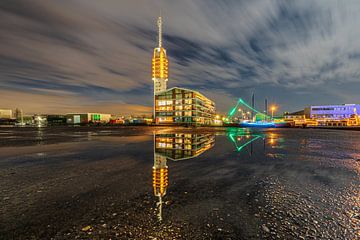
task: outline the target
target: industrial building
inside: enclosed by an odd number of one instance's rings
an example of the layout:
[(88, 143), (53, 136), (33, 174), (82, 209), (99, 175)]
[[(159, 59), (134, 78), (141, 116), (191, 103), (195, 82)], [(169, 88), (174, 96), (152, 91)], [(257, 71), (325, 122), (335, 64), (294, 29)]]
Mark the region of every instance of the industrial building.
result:
[(9, 119), (13, 118), (13, 115), (12, 110), (8, 109), (0, 109), (0, 119)]
[(47, 116), (45, 115), (35, 114), (34, 116), (33, 114), (33, 119), (32, 121), (35, 126), (42, 127), (47, 126)]
[(47, 115), (47, 124), (50, 125), (65, 125), (67, 123), (67, 119), (65, 115)]
[(310, 107), (307, 107), (302, 110), (301, 110), (294, 112), (290, 113), (288, 112), (284, 113), (284, 118), (287, 119), (299, 120), (304, 119), (309, 119), (310, 117)]
[(294, 112), (291, 113), (287, 112), (284, 113), (284, 121), (290, 124), (290, 126), (312, 126), (317, 125), (317, 122), (311, 119), (310, 118), (310, 107), (307, 107), (302, 110), (301, 110)]
[(93, 113), (70, 113), (66, 114), (66, 123), (69, 124), (89, 124), (93, 123), (94, 124), (105, 123), (109, 123), (111, 118), (111, 114)]
[(311, 106), (310, 111), (310, 118), (323, 119), (328, 119), (339, 120), (352, 117), (352, 116), (360, 113), (360, 105), (356, 104), (343, 104), (339, 105), (329, 105), (315, 106)]
[(215, 115), (215, 106), (214, 102), (210, 100), (200, 93), (196, 91), (188, 89), (176, 87), (167, 90), (168, 72), (168, 59), (166, 54), (166, 50), (162, 45), (162, 20), (160, 16), (157, 23), (158, 25), (158, 45), (154, 50), (152, 61), (152, 78), (154, 85), (154, 109), (153, 114), (156, 124), (187, 125), (209, 125), (213, 124)]

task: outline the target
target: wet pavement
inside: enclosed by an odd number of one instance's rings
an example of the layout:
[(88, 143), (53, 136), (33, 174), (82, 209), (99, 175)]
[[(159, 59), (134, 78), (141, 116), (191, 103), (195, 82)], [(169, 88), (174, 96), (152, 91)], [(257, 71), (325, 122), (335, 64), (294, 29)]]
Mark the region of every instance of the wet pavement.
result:
[(50, 128), (0, 128), (0, 239), (358, 239), (360, 234), (360, 132), (318, 129), (275, 129), (207, 128), (201, 129), (179, 128), (131, 127), (54, 127)]

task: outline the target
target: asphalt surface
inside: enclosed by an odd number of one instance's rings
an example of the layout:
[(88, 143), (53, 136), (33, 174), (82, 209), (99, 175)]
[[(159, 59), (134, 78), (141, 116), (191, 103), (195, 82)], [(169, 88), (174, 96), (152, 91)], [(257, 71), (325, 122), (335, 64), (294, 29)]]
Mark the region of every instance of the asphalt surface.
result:
[[(205, 128), (201, 129), (183, 128), (129, 127), (63, 127), (41, 128), (11, 128), (0, 128), (0, 239), (358, 239), (360, 232), (360, 134), (355, 131), (339, 131), (320, 129), (239, 129)], [(216, 140), (214, 146), (197, 157), (179, 161), (167, 160), (169, 183), (162, 208), (162, 221), (158, 217), (158, 198), (154, 196), (152, 170), (154, 163), (154, 135), (164, 133), (213, 134)], [(250, 143), (254, 136), (261, 136)]]

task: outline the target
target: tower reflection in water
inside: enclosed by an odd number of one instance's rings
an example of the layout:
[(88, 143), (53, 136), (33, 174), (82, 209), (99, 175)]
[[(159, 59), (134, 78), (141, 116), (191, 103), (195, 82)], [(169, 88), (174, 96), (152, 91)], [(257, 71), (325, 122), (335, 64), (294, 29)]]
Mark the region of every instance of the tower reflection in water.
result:
[(180, 133), (165, 134), (154, 134), (154, 154), (153, 177), (153, 185), (154, 195), (159, 198), (156, 204), (157, 210), (157, 216), (160, 221), (162, 221), (162, 215), (163, 199), (166, 194), (167, 188), (169, 184), (168, 175), (169, 172), (167, 164), (167, 160), (177, 161), (194, 158), (213, 147), (215, 143), (215, 134), (202, 134)]
[[(162, 222), (162, 215), (163, 199), (166, 194), (167, 189), (169, 185), (169, 176), (168, 178), (169, 170), (167, 164), (168, 160), (176, 161), (194, 158), (213, 147), (215, 143), (215, 134), (202, 134), (180, 133), (154, 134), (154, 154), (153, 177), (153, 186), (154, 194), (158, 199), (156, 206), (158, 219)], [(232, 132), (231, 128), (226, 134), (228, 138), (238, 152), (246, 150), (252, 157), (253, 153), (253, 143), (263, 141), (263, 149), (265, 153), (265, 146), (275, 147), (279, 142), (277, 141), (284, 141), (275, 134), (271, 133), (270, 134), (254, 133), (240, 129), (236, 129)]]

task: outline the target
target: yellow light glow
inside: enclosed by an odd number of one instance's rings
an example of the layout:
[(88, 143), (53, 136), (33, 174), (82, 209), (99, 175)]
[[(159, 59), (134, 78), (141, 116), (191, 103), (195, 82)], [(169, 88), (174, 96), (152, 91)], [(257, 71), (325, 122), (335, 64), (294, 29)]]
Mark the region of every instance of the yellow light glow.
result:
[(166, 168), (162, 168), (158, 169), (154, 168), (153, 171), (153, 186), (154, 194), (157, 196), (163, 196), (166, 194), (166, 190), (168, 186), (168, 171), (167, 166)]
[(162, 79), (168, 79), (168, 60), (166, 55), (166, 51), (165, 49), (161, 47), (162, 48), (155, 48), (152, 60), (152, 78), (155, 79), (157, 78)]

